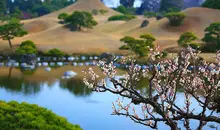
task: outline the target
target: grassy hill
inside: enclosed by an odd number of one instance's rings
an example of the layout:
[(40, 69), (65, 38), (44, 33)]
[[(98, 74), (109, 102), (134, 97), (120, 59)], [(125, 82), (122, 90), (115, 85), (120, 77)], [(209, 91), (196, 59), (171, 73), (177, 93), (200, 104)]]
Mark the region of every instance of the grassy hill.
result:
[[(97, 53), (108, 52), (121, 53), (118, 49), (123, 43), (120, 42), (119, 39), (127, 35), (137, 37), (144, 33), (150, 33), (154, 35), (157, 39), (157, 43), (164, 49), (175, 49), (177, 45), (176, 41), (181, 33), (187, 31), (193, 31), (200, 37), (204, 37), (204, 30), (210, 23), (220, 21), (220, 10), (216, 10), (204, 8), (191, 8), (184, 10), (187, 16), (184, 25), (180, 27), (171, 27), (168, 23), (168, 19), (165, 18), (158, 21), (154, 19), (150, 19), (150, 24), (144, 28), (140, 28), (141, 23), (145, 18), (138, 16), (137, 19), (131, 20), (127, 22), (121, 21), (108, 22), (107, 19), (111, 16), (119, 13), (107, 7), (102, 3), (98, 0), (79, 0), (76, 3), (65, 8), (47, 15), (37, 18), (23, 21), (25, 29), (26, 29), (30, 32), (27, 36), (13, 40), (13, 44), (17, 45), (22, 41), (27, 40), (31, 40), (35, 42), (39, 48), (41, 50), (45, 51), (52, 48), (59, 48), (64, 51), (68, 53)], [(98, 23), (98, 24), (94, 29), (81, 31), (82, 32), (75, 32), (71, 31), (63, 25), (59, 24), (57, 17), (60, 13), (65, 12), (71, 13), (77, 10), (91, 11), (94, 9), (101, 9), (108, 10), (107, 14), (94, 16)], [(8, 48), (8, 44), (4, 41), (0, 41), (0, 51), (4, 50)]]

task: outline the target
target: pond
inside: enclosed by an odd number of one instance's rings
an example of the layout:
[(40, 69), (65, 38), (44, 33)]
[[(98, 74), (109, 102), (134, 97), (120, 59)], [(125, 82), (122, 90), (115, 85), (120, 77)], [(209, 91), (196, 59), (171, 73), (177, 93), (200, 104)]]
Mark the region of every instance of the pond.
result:
[[(114, 116), (111, 115), (112, 111), (112, 102), (116, 101), (119, 96), (114, 95), (110, 93), (100, 93), (92, 92), (89, 88), (85, 87), (81, 79), (83, 75), (81, 71), (87, 67), (64, 66), (59, 68), (52, 68), (51, 72), (47, 72), (44, 68), (39, 68), (35, 70), (31, 73), (23, 73), (19, 68), (14, 68), (4, 67), (0, 68), (0, 100), (10, 101), (15, 100), (19, 102), (23, 102), (24, 101), (33, 104), (37, 104), (40, 106), (45, 107), (51, 110), (55, 113), (68, 119), (68, 121), (74, 124), (78, 124), (85, 130), (147, 130), (151, 128), (149, 128), (135, 123), (128, 118), (124, 117)], [(62, 79), (64, 72), (70, 70), (72, 70), (78, 74), (76, 77), (69, 79)], [(142, 94), (147, 93), (146, 83), (141, 81), (139, 88), (138, 88)], [(181, 97), (184, 96), (180, 91), (178, 95), (180, 105), (183, 101)], [(169, 129), (165, 125), (161, 124), (158, 129), (162, 129), (164, 128)], [(209, 127), (205, 127), (206, 130), (212, 129)], [(97, 71), (98, 71), (98, 68), (93, 68)], [(194, 104), (195, 107), (198, 104)], [(193, 125), (198, 123), (195, 122)]]

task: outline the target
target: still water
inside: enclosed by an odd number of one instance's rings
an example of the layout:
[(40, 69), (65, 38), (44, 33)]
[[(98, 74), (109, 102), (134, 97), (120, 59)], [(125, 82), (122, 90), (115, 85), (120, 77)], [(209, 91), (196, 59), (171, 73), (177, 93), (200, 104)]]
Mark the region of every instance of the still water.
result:
[[(64, 117), (68, 119), (68, 121), (74, 124), (78, 124), (85, 130), (147, 130), (151, 128), (149, 128), (135, 123), (129, 119), (125, 117), (113, 116), (111, 115), (112, 111), (112, 102), (116, 101), (119, 96), (108, 93), (99, 93), (93, 92), (84, 85), (81, 80), (82, 76), (81, 70), (86, 69), (83, 67), (79, 67), (65, 66), (67, 67), (55, 68), (50, 71), (52, 72), (46, 72), (43, 68), (37, 69), (32, 72), (27, 73), (23, 73), (20, 69), (14, 68), (0, 68), (0, 100), (10, 101), (15, 100), (19, 102), (23, 102), (24, 101), (33, 104), (37, 104), (40, 106), (45, 107), (57, 114)], [(72, 70), (79, 74), (71, 79), (61, 79), (63, 73), (68, 70)], [(141, 93), (147, 93), (147, 90), (144, 81), (138, 89), (139, 89)], [(179, 92), (179, 103), (184, 102), (180, 97), (184, 95)], [(165, 126), (161, 124), (158, 129), (170, 129)], [(211, 129), (210, 127), (206, 127), (207, 130)]]

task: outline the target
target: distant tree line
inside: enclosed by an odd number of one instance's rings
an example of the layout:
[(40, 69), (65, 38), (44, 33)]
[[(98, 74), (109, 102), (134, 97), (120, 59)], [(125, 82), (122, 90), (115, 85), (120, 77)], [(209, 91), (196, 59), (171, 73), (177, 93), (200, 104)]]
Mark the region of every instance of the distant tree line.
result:
[(74, 3), (75, 0), (43, 0), (45, 1), (39, 0), (13, 0), (15, 1), (9, 0), (0, 0), (0, 14), (1, 18), (16, 17), (16, 18), (25, 19), (29, 18), (38, 17), (47, 14), (65, 7), (73, 3)]

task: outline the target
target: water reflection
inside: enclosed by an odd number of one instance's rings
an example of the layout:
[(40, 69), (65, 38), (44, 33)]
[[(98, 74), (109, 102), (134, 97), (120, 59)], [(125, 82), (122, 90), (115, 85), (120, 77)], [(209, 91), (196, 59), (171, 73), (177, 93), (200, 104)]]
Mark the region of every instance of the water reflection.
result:
[(84, 84), (81, 79), (69, 79), (67, 80), (61, 80), (60, 83), (60, 87), (65, 90), (67, 90), (76, 96), (85, 97), (91, 95), (92, 92), (91, 89), (90, 89), (84, 85)]

